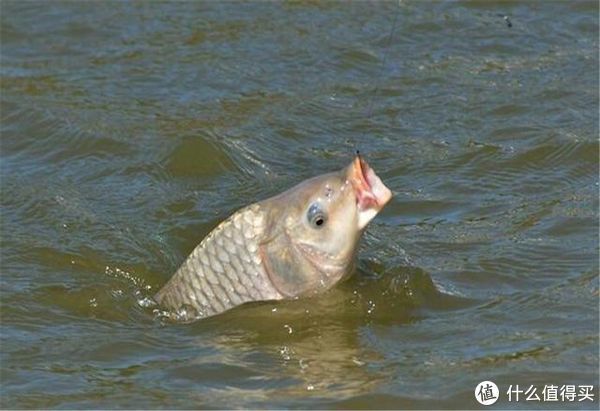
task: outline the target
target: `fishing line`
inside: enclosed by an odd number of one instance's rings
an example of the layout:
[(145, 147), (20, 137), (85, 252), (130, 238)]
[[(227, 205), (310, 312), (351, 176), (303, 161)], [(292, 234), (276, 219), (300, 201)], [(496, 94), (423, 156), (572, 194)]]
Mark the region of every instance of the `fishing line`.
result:
[(392, 28), (388, 36), (386, 45), (385, 45), (382, 64), (380, 70), (380, 72), (377, 78), (376, 84), (373, 95), (370, 101), (367, 112), (367, 119), (371, 119), (375, 98), (376, 100), (379, 90), (381, 81), (386, 65), (390, 47), (397, 24), (399, 15), (400, 5), (400, 0), (398, 0)]
[[(398, 0), (393, 22), (392, 27), (387, 39), (384, 49), (382, 63), (380, 68), (378, 77), (376, 79), (375, 86), (372, 97), (371, 97), (367, 108), (366, 117), (367, 121), (370, 121), (373, 113), (373, 109), (375, 100), (378, 96), (381, 82), (384, 72), (388, 57), (389, 51), (391, 44), (396, 28), (398, 21), (400, 8), (400, 4), (401, 0)], [(354, 142), (354, 146), (357, 156), (359, 152), (357, 142), (353, 138)]]

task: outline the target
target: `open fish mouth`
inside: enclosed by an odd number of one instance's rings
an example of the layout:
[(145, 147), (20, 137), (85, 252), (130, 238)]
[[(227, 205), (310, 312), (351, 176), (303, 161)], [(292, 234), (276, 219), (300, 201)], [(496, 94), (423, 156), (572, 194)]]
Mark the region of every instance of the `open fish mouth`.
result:
[(373, 170), (361, 156), (357, 155), (350, 167), (349, 174), (349, 178), (355, 192), (358, 207), (360, 212), (370, 210), (376, 213), (380, 210), (388, 203), (392, 196), (392, 192), (387, 188)]

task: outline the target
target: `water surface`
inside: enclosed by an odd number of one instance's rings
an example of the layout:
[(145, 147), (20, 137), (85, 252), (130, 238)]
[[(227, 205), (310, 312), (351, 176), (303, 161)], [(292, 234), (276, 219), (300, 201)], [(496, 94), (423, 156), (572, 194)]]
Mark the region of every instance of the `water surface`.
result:
[[(509, 403), (504, 393), (496, 408), (598, 408), (598, 2), (228, 2), (4, 2), (0, 3), (1, 217), (1, 408), (479, 408), (472, 391), (481, 380), (494, 380), (504, 392), (511, 385), (594, 384), (596, 403)], [(275, 194), (308, 177), (345, 166), (358, 147), (396, 196), (366, 232), (355, 277), (326, 294), (309, 300), (252, 304), (195, 324), (166, 324), (142, 303), (162, 286), (209, 230), (239, 207)]]

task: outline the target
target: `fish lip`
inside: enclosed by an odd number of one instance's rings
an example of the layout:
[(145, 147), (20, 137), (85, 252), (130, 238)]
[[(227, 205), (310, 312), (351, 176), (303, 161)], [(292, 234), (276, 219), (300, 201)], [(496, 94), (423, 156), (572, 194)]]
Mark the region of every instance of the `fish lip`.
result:
[(385, 185), (364, 159), (359, 155), (357, 155), (350, 166), (349, 175), (349, 179), (355, 191), (358, 208), (362, 211), (369, 209), (381, 210), (391, 199), (392, 193)]

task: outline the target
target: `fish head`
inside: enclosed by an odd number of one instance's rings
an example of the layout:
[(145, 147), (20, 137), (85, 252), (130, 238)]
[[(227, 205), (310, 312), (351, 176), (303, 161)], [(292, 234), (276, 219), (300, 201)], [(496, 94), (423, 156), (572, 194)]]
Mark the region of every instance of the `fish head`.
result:
[(392, 193), (363, 159), (357, 155), (350, 165), (340, 171), (326, 174), (312, 178), (269, 200), (264, 203), (265, 209), (273, 211), (269, 213), (270, 233), (269, 239), (261, 246), (261, 250), (266, 269), (273, 283), (280, 292), (287, 297), (308, 294), (330, 288), (352, 271), (358, 243), (367, 225), (390, 200)]

